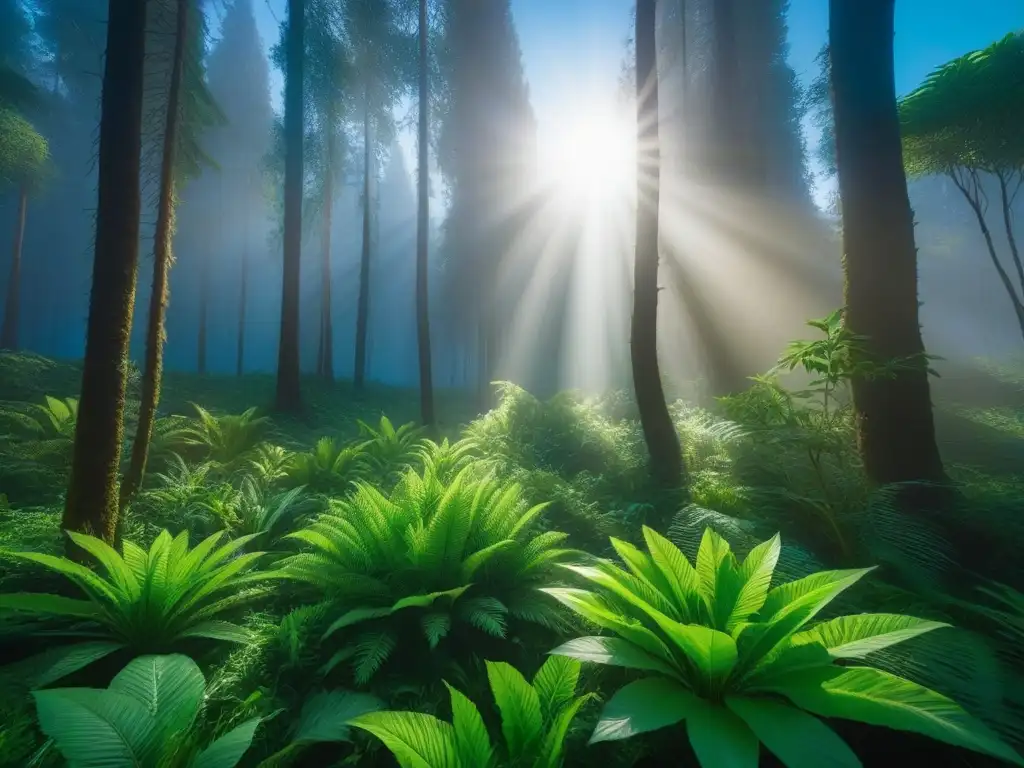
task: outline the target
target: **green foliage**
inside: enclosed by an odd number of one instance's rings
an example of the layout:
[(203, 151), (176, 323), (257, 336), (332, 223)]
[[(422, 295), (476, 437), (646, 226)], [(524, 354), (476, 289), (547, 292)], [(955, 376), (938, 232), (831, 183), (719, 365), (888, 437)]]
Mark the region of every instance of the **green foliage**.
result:
[(1019, 129), (1024, 110), (1024, 34), (1016, 31), (984, 49), (966, 54), (941, 66), (931, 73), (919, 87), (900, 102), (901, 127), (904, 140), (904, 161), (909, 174), (918, 175), (949, 172), (953, 168), (962, 167), (988, 171), (1020, 169), (1024, 166), (1024, 142)]
[(172, 765), (193, 768), (234, 768), (249, 748), (262, 718), (251, 719), (219, 737), (204, 749), (196, 753), (192, 731), (196, 725), (206, 686), (202, 673), (193, 660), (181, 655), (146, 656), (135, 659), (117, 674), (106, 689), (74, 688), (39, 690), (33, 692), (41, 730), (52, 739), (71, 768), (159, 768)]
[(10, 184), (33, 186), (41, 181), (46, 170), (49, 157), (49, 146), (45, 138), (41, 136), (30, 122), (13, 110), (0, 102), (0, 187)]
[(222, 466), (230, 466), (245, 459), (258, 445), (270, 426), (269, 417), (257, 415), (258, 408), (250, 408), (240, 414), (214, 415), (198, 404), (193, 404), (197, 417), (194, 423), (164, 437), (170, 443), (179, 444), (188, 455), (213, 461)]
[(596, 586), (598, 591), (558, 588), (544, 590), (584, 617), (615, 636), (581, 637), (552, 651), (571, 658), (656, 673), (623, 686), (607, 703), (590, 742), (624, 739), (685, 721), (691, 746), (701, 766), (756, 765), (761, 742), (787, 766), (808, 765), (807, 756), (828, 754), (837, 765), (861, 765), (846, 744), (817, 717), (849, 719), (916, 733), (1022, 765), (1024, 760), (949, 698), (906, 679), (858, 663), (874, 652), (947, 625), (895, 614), (859, 614), (810, 623), (820, 611), (872, 569), (825, 571), (792, 582), (770, 585), (782, 546), (777, 536), (753, 549), (740, 563), (724, 539), (707, 529), (694, 565), (670, 542), (645, 526), (648, 554), (622, 541), (613, 542), (628, 571), (606, 561), (595, 567), (565, 566)]
[(365, 453), (372, 471), (381, 479), (389, 479), (401, 474), (415, 465), (422, 443), (421, 434), (423, 430), (412, 422), (404, 424), (396, 429), (388, 418), (382, 414), (378, 427), (374, 428), (362, 420), (358, 421), (361, 434), (365, 439), (358, 448)]
[(370, 455), (360, 444), (345, 444), (333, 438), (321, 437), (311, 451), (293, 454), (283, 468), (285, 482), (290, 485), (302, 485), (308, 487), (311, 491), (328, 495), (342, 495), (351, 489), (353, 483), (367, 476), (370, 471)]
[(574, 660), (562, 657), (550, 657), (538, 671), (531, 684), (514, 667), (502, 662), (486, 662), (487, 676), (500, 715), (503, 749), (495, 750), (479, 708), (461, 692), (449, 685), (452, 713), (452, 724), (427, 714), (389, 711), (369, 713), (356, 718), (350, 723), (375, 735), (389, 748), (402, 768), (497, 768), (502, 765), (523, 768), (557, 768), (562, 765), (566, 738), (577, 713), (594, 695), (575, 696), (581, 666)]
[(340, 632), (343, 646), (327, 663), (328, 669), (343, 661), (350, 661), (356, 682), (363, 685), (392, 657), (400, 642), (403, 646), (402, 661), (416, 671), (420, 652), (458, 649), (463, 643), (478, 644), (477, 634), (500, 639), (516, 637), (517, 624), (532, 622), (548, 626), (556, 621), (553, 607), (535, 588), (551, 582), (553, 563), (568, 552), (558, 547), (566, 535), (552, 532), (536, 534), (532, 525), (543, 510), (543, 505), (527, 508), (517, 485), (504, 486), (491, 479), (471, 480), (472, 464), (446, 484), (429, 473), (407, 472), (389, 497), (362, 481), (348, 499), (332, 501), (330, 510), (309, 527), (288, 537), (305, 543), (310, 550), (285, 559), (279, 564), (282, 575), (310, 584), (326, 595), (342, 612), (325, 632), (325, 638)]
[(187, 530), (173, 537), (165, 531), (155, 539), (148, 552), (126, 539), (121, 554), (97, 538), (68, 531), (75, 544), (99, 561), (105, 576), (68, 559), (34, 552), (3, 552), (5, 556), (37, 564), (66, 578), (85, 594), (85, 599), (30, 592), (0, 594), (0, 608), (44, 616), (59, 617), (85, 623), (65, 631), (66, 636), (91, 638), (88, 642), (52, 648), (27, 662), (35, 685), (44, 685), (59, 679), (107, 655), (124, 648), (133, 655), (168, 651), (187, 641), (203, 639), (241, 643), (249, 642), (252, 636), (245, 629), (222, 618), (261, 595), (271, 573), (250, 570), (263, 554), (259, 552), (239, 554), (252, 537), (241, 537), (219, 546), (220, 534), (214, 534), (190, 550)]

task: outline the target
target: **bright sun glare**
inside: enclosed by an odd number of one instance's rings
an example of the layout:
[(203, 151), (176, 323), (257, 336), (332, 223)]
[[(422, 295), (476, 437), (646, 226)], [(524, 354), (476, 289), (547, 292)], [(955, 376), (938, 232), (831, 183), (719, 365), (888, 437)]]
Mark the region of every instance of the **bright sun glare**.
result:
[(547, 138), (542, 157), (542, 168), (547, 179), (564, 203), (592, 208), (628, 198), (631, 194), (635, 171), (635, 124), (628, 112), (608, 109), (589, 109), (583, 111), (575, 110), (564, 119), (557, 121), (557, 125)]

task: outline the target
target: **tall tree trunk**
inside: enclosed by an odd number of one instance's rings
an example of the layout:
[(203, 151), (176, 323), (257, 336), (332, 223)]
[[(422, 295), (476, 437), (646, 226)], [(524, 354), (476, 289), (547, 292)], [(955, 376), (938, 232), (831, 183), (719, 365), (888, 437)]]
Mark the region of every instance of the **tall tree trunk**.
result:
[(7, 287), (7, 291), (2, 328), (0, 332), (0, 349), (18, 350), (20, 303), (21, 264), (28, 203), (28, 185), (23, 183), (20, 189), (17, 216), (12, 251), (12, 257)]
[[(112, 543), (116, 533), (118, 514), (118, 476), (122, 445), (127, 361), (136, 284), (141, 204), (139, 177), (140, 173), (146, 4), (137, 0), (110, 0), (102, 93), (98, 169), (98, 198), (92, 283), (80, 401), (69, 484), (61, 526), (66, 530), (88, 533)], [(69, 544), (68, 555), (84, 559), (84, 553)]]
[(145, 361), (138, 423), (132, 445), (129, 467), (122, 481), (120, 492), (120, 507), (122, 511), (144, 480), (151, 437), (161, 391), (166, 308), (168, 301), (168, 274), (173, 261), (173, 251), (175, 176), (185, 46), (189, 21), (189, 4), (193, 0), (176, 0), (176, 25), (171, 77), (167, 103), (162, 152), (158, 211), (154, 241), (154, 265), (147, 327)]
[(880, 485), (908, 481), (945, 481), (943, 466), (936, 443), (928, 377), (918, 315), (917, 270), (913, 220), (904, 172), (894, 81), (894, 0), (830, 0), (830, 43), (838, 176), (843, 224), (846, 324), (852, 332), (866, 336), (869, 358), (878, 363), (915, 356), (922, 363), (891, 378), (857, 379), (852, 383), (859, 447), (869, 479)]
[(300, 362), (299, 355), (300, 322), (299, 309), (303, 176), (303, 105), (304, 15), (304, 0), (288, 0), (288, 22), (286, 44), (285, 124), (284, 257), (280, 334), (275, 405), (279, 411), (294, 412), (301, 408)]
[(197, 344), (197, 371), (199, 375), (205, 375), (207, 371), (207, 338), (209, 293), (211, 256), (208, 252), (207, 257), (203, 259), (201, 266), (199, 300), (199, 318)]
[(660, 161), (655, 31), (655, 0), (637, 0), (636, 15), (637, 200), (636, 242), (631, 340), (631, 356), (634, 388), (644, 436), (649, 453), (651, 470), (656, 481), (666, 486), (677, 486), (682, 480), (683, 470), (680, 444), (666, 404), (660, 374), (657, 351), (658, 255)]
[(247, 246), (243, 252), (241, 265), (240, 286), (236, 354), (236, 376), (243, 376), (244, 370), (245, 330), (246, 322), (248, 267), (249, 255)]
[(326, 168), (324, 185), (321, 279), (321, 308), (320, 373), (329, 380), (334, 379), (333, 360), (333, 338), (331, 282), (332, 278), (331, 259), (333, 215), (333, 194), (335, 174), (336, 151), (334, 138), (335, 122), (334, 109), (328, 111), (326, 146)]
[(429, 108), (427, 0), (419, 0), (419, 70), (418, 187), (417, 245), (416, 266), (416, 300), (421, 419), (425, 426), (432, 428), (435, 423), (432, 371), (431, 344), (429, 322), (428, 260), (429, 236), (429, 170), (428, 161), (429, 139)]
[(370, 130), (369, 99), (369, 88), (365, 92), (366, 105), (364, 112), (364, 168), (362, 249), (360, 265), (356, 326), (354, 384), (357, 389), (364, 387), (367, 352), (366, 348), (369, 312), (371, 237), (371, 153), (372, 149)]

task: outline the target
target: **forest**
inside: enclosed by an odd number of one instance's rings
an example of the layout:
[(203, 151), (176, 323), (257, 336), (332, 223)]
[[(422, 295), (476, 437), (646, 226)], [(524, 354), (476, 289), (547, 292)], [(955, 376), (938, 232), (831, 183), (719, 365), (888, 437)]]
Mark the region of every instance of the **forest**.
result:
[(256, 768), (370, 766), (411, 768), (856, 767), (907, 761), (936, 766), (1024, 766), (1024, 265), (1016, 224), (1024, 209), (1024, 29), (1019, 18), (905, 85), (909, 0), (831, 0), (811, 74), (797, 71), (790, 47), (808, 24), (788, 0), (597, 0), (567, 5), (615, 20), (596, 54), (607, 76), (589, 87), (570, 39), (596, 33), (558, 4), (503, 0), (0, 0), (0, 228), (12, 245), (0, 261), (0, 765), (15, 768)]

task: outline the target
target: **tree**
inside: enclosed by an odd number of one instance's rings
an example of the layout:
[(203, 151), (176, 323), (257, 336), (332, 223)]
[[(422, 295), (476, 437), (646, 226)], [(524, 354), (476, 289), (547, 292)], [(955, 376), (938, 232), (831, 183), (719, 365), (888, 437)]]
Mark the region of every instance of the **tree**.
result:
[(416, 61), (412, 45), (412, 38), (399, 28), (398, 7), (393, 0), (347, 0), (345, 27), (353, 46), (354, 86), (358, 94), (362, 113), (363, 161), (363, 224), (355, 339), (354, 385), (359, 390), (365, 383), (369, 318), (373, 185), (377, 148), (390, 146), (394, 133), (393, 107), (411, 81)]
[[(127, 360), (137, 269), (141, 202), (139, 177), (142, 136), (142, 115), (147, 4), (129, 0), (109, 0), (107, 42), (102, 89), (95, 247), (85, 355), (70, 479), (62, 522), (63, 529), (83, 532), (113, 543), (118, 519), (118, 474), (122, 442)], [(73, 546), (69, 555), (82, 556)]]
[(299, 300), (302, 230), (304, 93), (303, 85), (305, 10), (304, 0), (289, 0), (286, 32), (285, 117), (284, 251), (284, 267), (282, 285), (282, 301), (275, 405), (280, 411), (295, 412), (301, 408), (300, 362), (299, 357)]
[(122, 481), (119, 498), (121, 510), (141, 485), (145, 474), (149, 447), (161, 389), (166, 308), (168, 301), (168, 278), (173, 259), (174, 218), (178, 175), (197, 172), (203, 159), (196, 136), (203, 126), (220, 116), (203, 82), (202, 61), (205, 30), (201, 8), (195, 6), (196, 0), (175, 0), (172, 16), (173, 28), (169, 80), (163, 107), (163, 126), (160, 137), (160, 162), (156, 228), (154, 236), (153, 273), (146, 331), (145, 356), (139, 417), (132, 445), (129, 467)]
[(539, 207), (540, 195), (527, 196), (523, 190), (535, 191), (535, 123), (521, 61), (521, 51), (508, 0), (481, 3), (474, 0), (448, 0), (439, 55), (444, 97), (437, 102), (441, 125), (438, 140), (438, 163), (450, 189), (450, 207), (444, 225), (445, 289), (451, 293), (447, 305), (456, 354), (463, 360), (466, 383), (475, 387), (480, 408), (488, 408), (492, 400), (491, 383), (498, 377), (504, 330), (510, 326), (519, 286), (497, 285), (502, 262), (519, 234)]
[(416, 287), (417, 337), (418, 343), (421, 417), (422, 423), (431, 429), (435, 423), (429, 319), (428, 261), (429, 235), (429, 166), (428, 162), (429, 140), (429, 51), (428, 0), (419, 0), (419, 52), (418, 91), (419, 103), (418, 126), (418, 150)]
[(831, 0), (829, 41), (835, 122), (835, 144), (842, 217), (845, 278), (845, 324), (851, 332), (865, 338), (866, 361), (882, 367), (896, 361), (907, 362), (891, 377), (855, 377), (852, 386), (859, 448), (868, 477), (878, 485), (914, 481), (944, 482), (945, 476), (936, 442), (926, 359), (918, 318), (917, 269), (913, 219), (904, 172), (894, 82), (894, 0)]
[[(1024, 182), (1024, 135), (1020, 129), (1024, 118), (1024, 33), (1012, 33), (983, 50), (966, 54), (940, 67), (899, 104), (906, 170), (913, 178), (940, 174), (949, 177), (968, 204), (981, 230), (989, 257), (1012, 304), (1020, 330), (1024, 336), (1024, 267), (1015, 234), (1013, 211), (1016, 196)], [(1016, 284), (1003, 263), (987, 218), (989, 197), (985, 188), (986, 180), (996, 186), (1007, 249), (1015, 272)]]
[(636, 62), (637, 178), (636, 246), (631, 337), (631, 356), (634, 388), (652, 473), (657, 481), (666, 486), (676, 486), (682, 481), (683, 465), (680, 444), (665, 401), (657, 354), (657, 311), (658, 299), (660, 167), (658, 112), (658, 89), (655, 38), (655, 0), (636, 0)]

